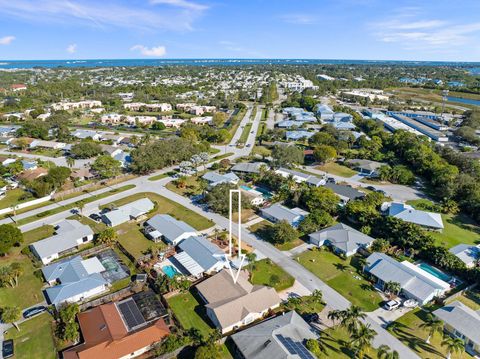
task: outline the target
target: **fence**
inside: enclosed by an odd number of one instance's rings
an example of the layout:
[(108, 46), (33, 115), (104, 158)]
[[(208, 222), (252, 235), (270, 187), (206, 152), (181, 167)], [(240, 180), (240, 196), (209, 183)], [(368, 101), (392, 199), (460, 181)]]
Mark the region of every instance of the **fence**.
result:
[(104, 304), (111, 302), (117, 301), (127, 297), (135, 293), (135, 292), (131, 286), (129, 286), (113, 293), (108, 294), (99, 298), (79, 305), (80, 311), (84, 311), (84, 310)]
[[(85, 191), (93, 187), (98, 187), (98, 188), (94, 190), (100, 190), (105, 187), (103, 187), (97, 182), (92, 182), (79, 187), (74, 188), (60, 192), (56, 193), (53, 197), (55, 199), (70, 195), (71, 194)], [(113, 185), (122, 182), (122, 179), (127, 179), (125, 178), (130, 177), (133, 175), (126, 173), (128, 174), (122, 174), (117, 176), (115, 179), (106, 181), (105, 182), (108, 186)]]
[(52, 199), (52, 195), (50, 195), (30, 201), (18, 204), (18, 205), (6, 208), (0, 210), (0, 215), (1, 215), (21, 209), (32, 206), (50, 201)]
[(466, 292), (475, 288), (475, 286), (476, 288), (478, 283), (475, 283), (459, 291), (444, 299), (444, 303), (449, 303), (453, 301), (460, 296), (461, 296)]

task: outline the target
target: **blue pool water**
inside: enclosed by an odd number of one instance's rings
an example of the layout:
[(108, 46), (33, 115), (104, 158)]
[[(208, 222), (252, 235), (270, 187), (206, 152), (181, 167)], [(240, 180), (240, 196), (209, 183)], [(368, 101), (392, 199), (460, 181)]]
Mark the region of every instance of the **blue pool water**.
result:
[(175, 267), (174, 267), (170, 265), (168, 266), (166, 266), (162, 267), (162, 269), (163, 273), (169, 277), (169, 278), (173, 278), (175, 275), (179, 274)]
[(425, 263), (421, 263), (417, 266), (420, 268), (430, 274), (438, 278), (443, 281), (447, 282), (448, 283), (451, 279), (452, 278), (448, 275), (429, 265)]
[(244, 185), (242, 185), (239, 187), (247, 191), (250, 191), (252, 188), (249, 187)]
[[(268, 200), (272, 198), (272, 194), (268, 191), (262, 188), (258, 187), (255, 186), (253, 189), (261, 193), (266, 200)], [(253, 190), (252, 189), (252, 188), (248, 186), (244, 185), (242, 185), (239, 187), (247, 191)]]

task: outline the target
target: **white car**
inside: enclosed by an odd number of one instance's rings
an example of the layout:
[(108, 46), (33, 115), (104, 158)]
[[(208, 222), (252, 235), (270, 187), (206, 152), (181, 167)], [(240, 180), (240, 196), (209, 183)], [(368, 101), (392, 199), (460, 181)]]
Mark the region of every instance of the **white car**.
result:
[(390, 311), (396, 309), (400, 307), (401, 303), (401, 301), (397, 300), (391, 300), (383, 304), (385, 309)]

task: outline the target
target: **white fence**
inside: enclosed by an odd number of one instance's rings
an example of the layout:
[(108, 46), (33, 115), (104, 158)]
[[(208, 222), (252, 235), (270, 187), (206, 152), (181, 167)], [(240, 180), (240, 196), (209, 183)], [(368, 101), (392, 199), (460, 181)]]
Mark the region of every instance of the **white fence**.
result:
[(7, 213), (15, 211), (13, 210), (18, 210), (39, 204), (50, 201), (52, 198), (52, 194), (47, 196), (30, 201), (18, 204), (18, 205), (2, 209), (0, 209), (0, 215), (6, 214)]

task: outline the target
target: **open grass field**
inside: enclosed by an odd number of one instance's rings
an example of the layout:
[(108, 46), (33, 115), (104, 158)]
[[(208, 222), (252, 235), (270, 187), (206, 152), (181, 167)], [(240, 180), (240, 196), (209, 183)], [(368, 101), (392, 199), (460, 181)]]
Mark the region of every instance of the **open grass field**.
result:
[(33, 358), (52, 359), (57, 358), (57, 354), (55, 349), (51, 324), (52, 318), (48, 313), (44, 313), (25, 322), (19, 325), (21, 331), (18, 331), (14, 328), (9, 329), (5, 336), (6, 339), (14, 339), (15, 359), (29, 359)]
[(172, 181), (166, 184), (166, 188), (170, 190), (183, 196), (189, 196), (201, 194), (200, 182), (200, 178), (203, 173), (204, 172), (200, 173), (199, 172), (199, 176), (191, 176), (185, 177), (185, 186), (181, 187), (177, 186), (177, 181)]
[(204, 319), (206, 315), (203, 307), (191, 293), (187, 292), (188, 293), (181, 293), (167, 299), (168, 304), (183, 328), (183, 329), (187, 330), (191, 328), (197, 328), (206, 338), (214, 329)]
[(291, 275), (287, 273), (279, 266), (268, 259), (263, 259), (255, 262), (254, 267), (252, 271), (250, 281), (251, 279), (252, 284), (263, 285), (269, 286), (275, 288), (278, 292), (291, 287), (293, 286), (295, 279)]
[(357, 174), (357, 172), (353, 170), (346, 166), (338, 164), (334, 162), (330, 162), (320, 166), (317, 166), (316, 169), (327, 172), (328, 173), (339, 176), (349, 178)]
[[(389, 331), (418, 355), (423, 358), (440, 359), (446, 357), (446, 349), (440, 345), (443, 339), (442, 335), (439, 333), (434, 334), (431, 339), (429, 344), (425, 342), (425, 341), (428, 336), (428, 330), (420, 327), (427, 317), (427, 312), (419, 308), (418, 308), (401, 317), (396, 322), (397, 327), (394, 331), (392, 326)], [(453, 353), (451, 357), (453, 359), (473, 358), (465, 353)]]
[(366, 311), (372, 311), (378, 308), (382, 300), (380, 296), (369, 282), (360, 275), (357, 262), (357, 257), (353, 256), (346, 260), (342, 259), (333, 253), (327, 250), (307, 250), (298, 256), (298, 262), (341, 294), (355, 305), (362, 307)]

